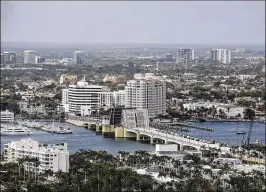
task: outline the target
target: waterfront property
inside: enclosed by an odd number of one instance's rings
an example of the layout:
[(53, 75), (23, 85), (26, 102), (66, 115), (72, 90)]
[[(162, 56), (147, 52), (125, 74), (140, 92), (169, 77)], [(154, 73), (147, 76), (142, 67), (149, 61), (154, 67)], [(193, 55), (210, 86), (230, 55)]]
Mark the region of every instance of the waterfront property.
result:
[(14, 120), (14, 113), (13, 112), (9, 112), (8, 110), (6, 111), (1, 111), (0, 118), (1, 116), (1, 121), (0, 122), (4, 123), (13, 122)]
[[(67, 148), (67, 143), (55, 144), (49, 144), (47, 145), (43, 144), (39, 144), (39, 142), (29, 138), (27, 139), (22, 139), (19, 141), (13, 141), (4, 145), (4, 157), (6, 162), (18, 162), (19, 159), (22, 159), (28, 157), (32, 158), (36, 158), (39, 160), (40, 164), (37, 168), (38, 173), (39, 172), (43, 172), (50, 169), (55, 172), (59, 171), (60, 170), (63, 172), (68, 172), (69, 166), (69, 152)], [(35, 166), (34, 163), (27, 163), (27, 169), (30, 170), (35, 170)]]

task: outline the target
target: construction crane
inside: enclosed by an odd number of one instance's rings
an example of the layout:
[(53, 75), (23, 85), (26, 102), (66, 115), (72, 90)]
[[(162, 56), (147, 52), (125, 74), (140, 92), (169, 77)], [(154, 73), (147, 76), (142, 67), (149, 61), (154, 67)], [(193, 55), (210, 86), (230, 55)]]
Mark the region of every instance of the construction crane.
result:
[(243, 137), (242, 142), (243, 145), (249, 147), (250, 143), (251, 133), (252, 135), (253, 123), (255, 115), (255, 112), (252, 110), (248, 108), (246, 111), (246, 116), (248, 119), (249, 121), (250, 119), (249, 130), (248, 128), (247, 138), (244, 144), (244, 140), (245, 136)]

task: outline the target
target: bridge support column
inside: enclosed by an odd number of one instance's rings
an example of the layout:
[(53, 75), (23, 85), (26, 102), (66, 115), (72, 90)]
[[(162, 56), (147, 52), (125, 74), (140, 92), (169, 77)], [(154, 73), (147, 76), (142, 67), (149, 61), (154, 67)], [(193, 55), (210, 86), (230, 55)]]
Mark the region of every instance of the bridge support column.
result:
[(153, 137), (150, 137), (150, 144), (153, 144)]
[(184, 148), (183, 144), (180, 144), (180, 151), (183, 151), (184, 149)]
[(137, 135), (136, 141), (140, 141), (140, 133), (135, 134)]

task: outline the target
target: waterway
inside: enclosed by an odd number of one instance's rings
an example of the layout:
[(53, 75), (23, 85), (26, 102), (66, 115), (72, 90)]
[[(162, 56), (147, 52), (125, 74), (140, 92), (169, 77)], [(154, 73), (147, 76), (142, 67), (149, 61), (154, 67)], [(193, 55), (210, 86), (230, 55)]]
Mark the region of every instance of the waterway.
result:
[[(60, 123), (61, 125), (70, 127), (73, 133), (74, 134), (53, 134), (42, 131), (39, 131), (32, 129), (33, 134), (29, 136), (30, 138), (46, 144), (53, 143), (59, 143), (64, 142), (68, 143), (68, 148), (70, 151), (70, 153), (74, 153), (81, 149), (104, 150), (112, 154), (116, 154), (120, 151), (124, 151), (133, 152), (137, 150), (145, 150), (150, 152), (154, 152), (155, 146), (124, 139), (119, 139), (105, 138), (101, 135), (96, 135), (95, 132), (84, 128), (75, 126), (67, 123)], [(1, 153), (3, 150), (4, 144), (13, 141), (19, 140), (23, 138), (28, 138), (28, 136), (1, 136)], [(59, 123), (55, 123), (56, 127)]]
[[(75, 153), (80, 149), (103, 150), (110, 152), (108, 153), (116, 154), (120, 151), (126, 151), (133, 152), (137, 150), (145, 150), (151, 152), (155, 151), (155, 146), (153, 145), (141, 143), (134, 141), (123, 139), (119, 139), (105, 138), (101, 135), (96, 135), (95, 132), (81, 127), (77, 127), (73, 125), (65, 123), (60, 123), (61, 125), (71, 127), (73, 134), (68, 134), (64, 135), (60, 134), (53, 134), (42, 131), (32, 130), (33, 134), (30, 138), (37, 140), (41, 143), (49, 144), (50, 143), (54, 143), (67, 142), (70, 153)], [(244, 136), (244, 142), (246, 139), (245, 135), (237, 135), (236, 130), (238, 126), (238, 123), (232, 122), (203, 122), (199, 123), (193, 122), (193, 124), (197, 124), (203, 126), (209, 127), (214, 129), (214, 132), (205, 131), (196, 129), (192, 129), (186, 134), (193, 136), (210, 140), (214, 140), (218, 141), (222, 143), (237, 144), (241, 144)], [(251, 143), (253, 143), (257, 140), (261, 143), (265, 144), (265, 123), (254, 123), (252, 132), (251, 137)], [(1, 136), (1, 153), (3, 150), (3, 145), (11, 141), (19, 140), (23, 138), (28, 138), (28, 136)], [(239, 125), (239, 130), (248, 131), (249, 123), (245, 122), (241, 122)], [(59, 123), (55, 123), (55, 125), (59, 125)]]
[[(242, 143), (242, 141), (246, 142), (250, 123), (251, 122), (197, 122), (193, 122), (193, 124), (194, 124), (211, 128), (215, 129), (214, 130), (213, 132), (198, 130), (199, 129), (190, 129), (190, 131), (188, 134), (196, 137), (205, 138), (205, 139), (218, 141), (221, 143), (227, 143), (233, 145), (238, 145)], [(257, 139), (260, 143), (265, 144), (265, 124), (263, 123), (253, 123), (253, 126), (250, 139), (250, 143), (255, 143)], [(236, 135), (237, 129), (246, 132), (246, 134), (237, 134)]]

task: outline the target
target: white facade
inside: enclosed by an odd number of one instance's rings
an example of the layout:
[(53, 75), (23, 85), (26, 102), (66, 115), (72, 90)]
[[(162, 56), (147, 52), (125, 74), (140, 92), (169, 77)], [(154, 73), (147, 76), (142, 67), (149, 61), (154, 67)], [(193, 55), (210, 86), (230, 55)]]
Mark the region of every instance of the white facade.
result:
[[(91, 110), (95, 110), (99, 108), (99, 99), (98, 94), (102, 92), (103, 90), (103, 86), (94, 85), (90, 85), (84, 79), (78, 82), (77, 81), (77, 85), (69, 85), (68, 94), (69, 111), (76, 114), (81, 114), (81, 106), (90, 106), (91, 108)], [(66, 99), (65, 99), (64, 102), (68, 100)], [(68, 91), (64, 92), (67, 93), (67, 92)], [(67, 98), (67, 96), (64, 97)]]
[[(40, 161), (40, 165), (37, 168), (37, 172), (43, 172), (50, 169), (54, 172), (58, 172), (60, 170), (63, 172), (68, 172), (69, 168), (69, 152), (67, 149), (67, 143), (57, 144), (40, 145), (38, 144), (40, 143), (29, 138), (27, 139), (22, 139), (19, 141), (13, 141), (9, 143), (4, 145), (4, 157), (7, 162), (17, 162), (18, 159), (21, 158), (27, 157), (36, 158)], [(26, 169), (31, 170), (35, 170), (35, 165), (30, 163), (26, 166), (25, 164)]]
[(14, 120), (14, 113), (13, 112), (9, 112), (8, 110), (6, 111), (1, 111), (0, 115), (1, 117), (1, 121), (0, 122), (13, 122)]
[(128, 108), (135, 108), (148, 109), (149, 115), (149, 117), (155, 117), (160, 114), (165, 114), (166, 110), (166, 82), (163, 77), (159, 76), (156, 76), (152, 73), (146, 73), (145, 76), (141, 74), (135, 74), (134, 79), (127, 82), (127, 86), (125, 88), (125, 107)]
[(227, 64), (231, 62), (231, 51), (227, 49), (213, 49), (211, 52), (211, 56), (212, 60), (219, 61), (222, 63)]
[(32, 106), (34, 105), (22, 105), (20, 106), (20, 110), (26, 112), (30, 114), (37, 114), (35, 113), (40, 114), (46, 114), (46, 112), (45, 105), (41, 104), (42, 105), (37, 106), (39, 105)]
[(63, 104), (68, 104), (69, 102), (68, 97), (69, 89), (62, 89), (62, 104), (65, 105)]
[(99, 105), (102, 106), (112, 106), (114, 103), (114, 92), (100, 92), (99, 95)]
[(115, 106), (124, 106), (125, 104), (125, 90), (121, 90), (117, 91), (114, 91), (113, 95), (114, 93), (114, 102)]
[(177, 52), (176, 61), (176, 63), (187, 64), (189, 61), (194, 60), (194, 49), (188, 48), (179, 48)]
[(24, 64), (35, 64), (35, 60), (36, 52), (32, 50), (27, 50), (25, 51), (24, 52)]

